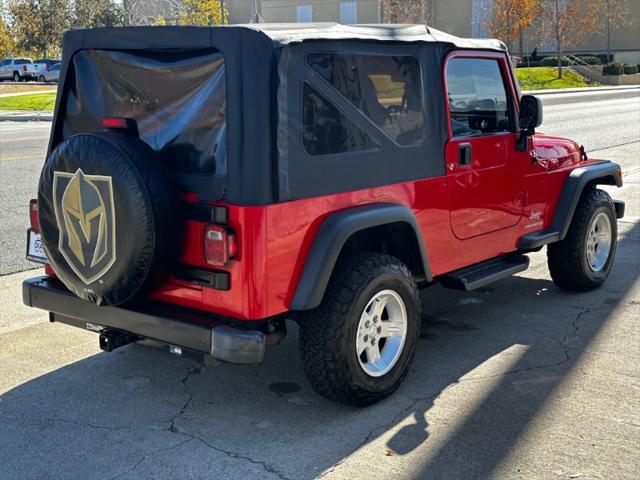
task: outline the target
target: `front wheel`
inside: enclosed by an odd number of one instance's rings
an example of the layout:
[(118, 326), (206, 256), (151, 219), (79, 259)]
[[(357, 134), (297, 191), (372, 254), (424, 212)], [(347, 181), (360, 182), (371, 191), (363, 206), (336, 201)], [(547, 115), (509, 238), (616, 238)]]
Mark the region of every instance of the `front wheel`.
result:
[(589, 187), (583, 194), (577, 207), (566, 238), (559, 242), (549, 245), (547, 249), (548, 264), (552, 279), (560, 288), (576, 291), (587, 291), (602, 285), (608, 276), (614, 259), (617, 243), (617, 223), (614, 205), (609, 195), (605, 191)]
[(367, 406), (383, 399), (395, 391), (406, 376), (413, 357), (419, 333), (420, 321), (420, 304), (416, 285), (408, 268), (397, 258), (377, 253), (344, 254), (337, 264), (321, 305), (300, 319), (300, 351), (304, 370), (313, 388), (320, 394), (328, 399), (355, 406)]

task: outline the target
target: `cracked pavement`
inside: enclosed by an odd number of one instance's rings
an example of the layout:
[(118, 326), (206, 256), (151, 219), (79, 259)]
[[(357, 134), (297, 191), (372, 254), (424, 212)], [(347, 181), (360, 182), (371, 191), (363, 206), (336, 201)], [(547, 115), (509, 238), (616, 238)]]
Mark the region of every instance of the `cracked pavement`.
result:
[(627, 201), (627, 216), (620, 224), (618, 253), (611, 277), (603, 288), (584, 294), (561, 292), (549, 279), (544, 251), (531, 254), (531, 269), (471, 294), (431, 287), (423, 292), (423, 330), (411, 371), (401, 388), (390, 398), (365, 410), (333, 404), (315, 395), (304, 378), (297, 353), (297, 329), (291, 322), (287, 339), (281, 345), (269, 347), (263, 365), (239, 366), (210, 362), (206, 364), (134, 344), (109, 354), (99, 351), (96, 334), (49, 322), (45, 313), (21, 306), (20, 281), (39, 272), (34, 270), (0, 277), (0, 479), (177, 478), (255, 479), (462, 478), (539, 479), (559, 478), (606, 479), (636, 479), (640, 468), (640, 246), (640, 142), (591, 153), (622, 162), (626, 187), (611, 194)]

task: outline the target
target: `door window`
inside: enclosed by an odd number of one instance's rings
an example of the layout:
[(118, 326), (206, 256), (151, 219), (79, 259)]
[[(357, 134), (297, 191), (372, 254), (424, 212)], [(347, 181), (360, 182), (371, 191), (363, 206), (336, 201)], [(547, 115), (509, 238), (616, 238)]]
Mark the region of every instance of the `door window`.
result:
[(447, 90), (451, 121), (451, 128), (454, 137), (464, 137), (511, 132), (508, 97), (499, 63), (494, 59), (464, 58), (453, 58), (447, 63), (446, 72)]
[(307, 56), (307, 64), (336, 90), (401, 146), (420, 144), (424, 139), (424, 118), (422, 106), (420, 66), (418, 60), (412, 56), (399, 56), (323, 53), (312, 53)]

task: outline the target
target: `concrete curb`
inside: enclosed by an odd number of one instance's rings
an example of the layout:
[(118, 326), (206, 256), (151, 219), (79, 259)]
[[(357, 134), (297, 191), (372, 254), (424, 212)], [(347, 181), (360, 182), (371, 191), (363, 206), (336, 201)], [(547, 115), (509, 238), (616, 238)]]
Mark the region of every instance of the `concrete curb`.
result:
[(19, 122), (36, 121), (51, 122), (53, 119), (53, 113), (16, 113), (10, 112), (4, 113), (4, 112), (0, 114), (0, 121), (10, 121)]
[(623, 91), (640, 89), (640, 85), (633, 85), (629, 86), (611, 86), (589, 87), (572, 88), (562, 89), (553, 89), (531, 90), (523, 90), (522, 94), (541, 95), (559, 94), (572, 93), (585, 93), (594, 92), (617, 91)]

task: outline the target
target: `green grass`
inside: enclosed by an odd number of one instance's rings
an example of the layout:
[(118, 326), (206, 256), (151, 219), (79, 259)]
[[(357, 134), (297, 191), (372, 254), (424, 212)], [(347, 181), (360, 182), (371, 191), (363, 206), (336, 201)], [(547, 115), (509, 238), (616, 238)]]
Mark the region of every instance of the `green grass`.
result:
[(516, 69), (516, 75), (523, 90), (555, 89), (568, 88), (576, 88), (583, 87), (598, 86), (599, 82), (590, 82), (582, 76), (563, 67), (563, 79), (557, 79), (557, 67), (532, 67), (530, 68), (520, 68)]
[(28, 94), (9, 97), (0, 97), (0, 110), (20, 110), (43, 111), (52, 111), (54, 108), (56, 96), (55, 91), (54, 93)]

